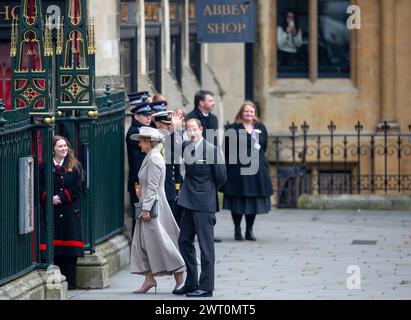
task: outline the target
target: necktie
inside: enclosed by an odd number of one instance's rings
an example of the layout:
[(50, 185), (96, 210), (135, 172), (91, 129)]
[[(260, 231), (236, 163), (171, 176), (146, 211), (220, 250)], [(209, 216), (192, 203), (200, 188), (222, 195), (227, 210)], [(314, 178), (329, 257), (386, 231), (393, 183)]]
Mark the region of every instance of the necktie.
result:
[(56, 164), (55, 168), (57, 172), (58, 171), (59, 171), (61, 167), (61, 165), (60, 164)]

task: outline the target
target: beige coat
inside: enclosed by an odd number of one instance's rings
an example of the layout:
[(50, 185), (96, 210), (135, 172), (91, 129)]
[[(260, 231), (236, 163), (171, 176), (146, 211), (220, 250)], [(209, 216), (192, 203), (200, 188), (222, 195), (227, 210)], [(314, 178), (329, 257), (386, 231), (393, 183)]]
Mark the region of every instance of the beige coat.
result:
[(131, 273), (143, 274), (151, 272), (157, 275), (168, 275), (174, 272), (185, 271), (185, 264), (178, 248), (178, 243), (179, 229), (167, 201), (164, 188), (165, 176), (165, 162), (160, 152), (158, 147), (154, 147), (146, 156), (143, 162), (138, 175), (141, 189), (141, 193), (140, 202), (143, 203), (142, 210), (150, 211), (154, 203), (155, 199), (158, 199), (158, 208), (159, 216), (147, 222), (137, 219), (132, 242), (131, 253)]

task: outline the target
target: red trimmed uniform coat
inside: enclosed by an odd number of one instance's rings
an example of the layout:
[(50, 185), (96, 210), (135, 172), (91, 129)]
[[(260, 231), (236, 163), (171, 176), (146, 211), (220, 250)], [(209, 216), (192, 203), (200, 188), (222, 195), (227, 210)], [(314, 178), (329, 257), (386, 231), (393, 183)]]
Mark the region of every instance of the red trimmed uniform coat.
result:
[[(84, 243), (82, 239), (82, 231), (80, 210), (79, 199), (80, 201), (82, 180), (80, 171), (73, 169), (73, 172), (68, 172), (66, 168), (67, 164), (67, 159), (65, 159), (63, 165), (58, 169), (53, 165), (53, 170), (54, 190), (53, 195), (59, 195), (62, 205), (53, 205), (54, 209), (54, 254), (62, 256), (84, 256)], [(40, 165), (40, 190), (42, 207), (44, 207), (46, 194), (45, 189), (45, 167), (44, 163)], [(47, 250), (43, 235), (42, 239), (41, 250)]]

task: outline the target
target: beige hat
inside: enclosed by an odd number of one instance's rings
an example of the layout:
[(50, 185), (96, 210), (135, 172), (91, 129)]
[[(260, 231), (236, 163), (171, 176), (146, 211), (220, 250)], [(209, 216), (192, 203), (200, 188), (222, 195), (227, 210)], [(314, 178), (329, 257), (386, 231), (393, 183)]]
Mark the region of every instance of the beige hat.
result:
[(156, 129), (151, 127), (143, 126), (144, 127), (140, 127), (139, 132), (138, 134), (134, 134), (130, 136), (131, 141), (132, 140), (139, 141), (141, 137), (142, 138), (149, 138), (151, 141), (156, 142), (160, 142), (164, 141), (164, 136)]

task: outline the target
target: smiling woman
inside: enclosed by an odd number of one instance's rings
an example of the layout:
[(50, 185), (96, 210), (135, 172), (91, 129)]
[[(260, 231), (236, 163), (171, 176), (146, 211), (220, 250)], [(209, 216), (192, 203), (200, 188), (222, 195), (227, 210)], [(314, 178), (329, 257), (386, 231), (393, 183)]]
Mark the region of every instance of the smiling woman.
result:
[[(69, 141), (65, 137), (59, 136), (55, 136), (52, 143), (53, 153), (53, 186), (54, 228), (53, 247), (54, 245), (55, 264), (60, 267), (61, 272), (67, 279), (69, 290), (76, 289), (76, 270), (77, 258), (84, 255), (80, 209), (80, 205), (82, 170), (80, 163), (75, 157)], [(43, 162), (40, 166), (40, 181), (41, 203), (42, 209), (44, 209), (46, 196), (45, 165)], [(45, 224), (45, 216), (43, 212), (41, 216), (42, 223), (41, 234), (41, 244), (40, 248), (43, 254), (48, 249), (46, 245)]]

